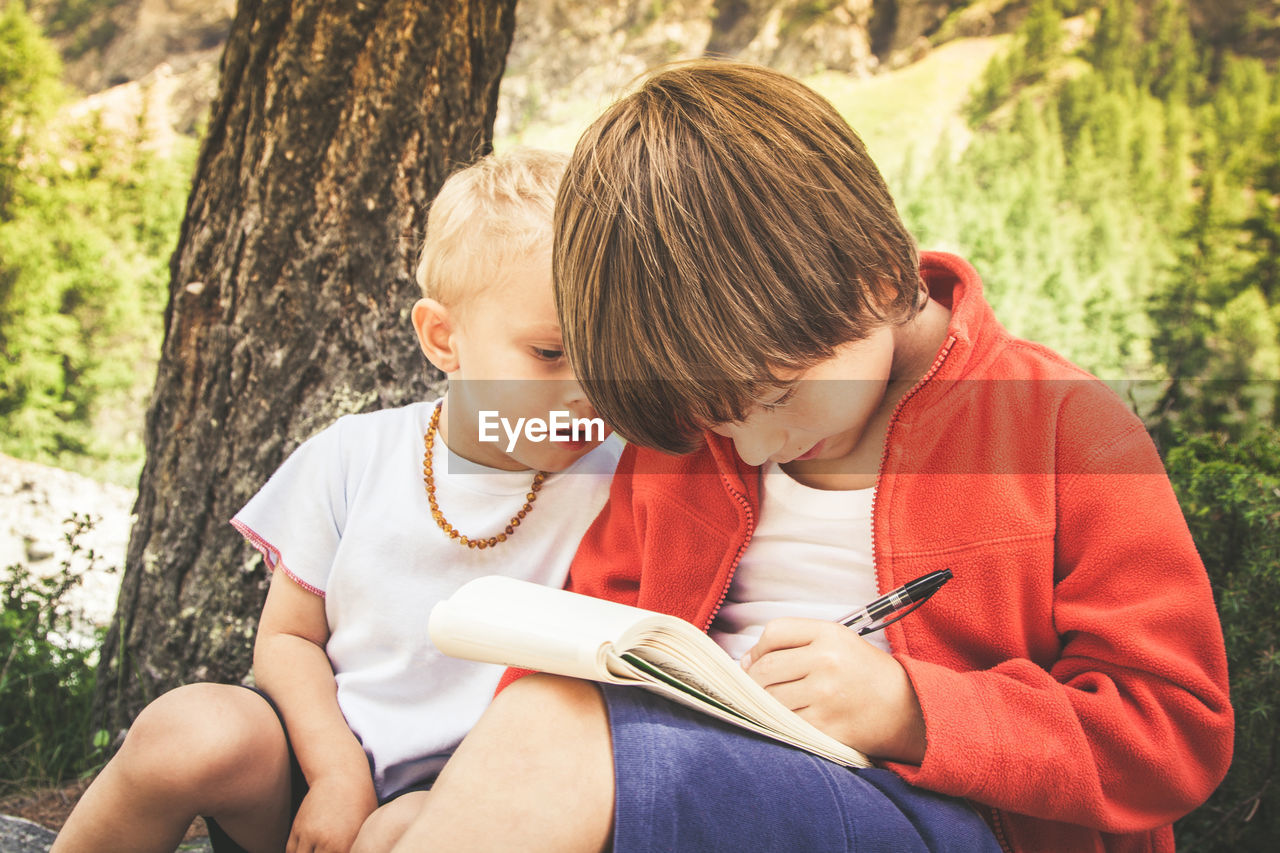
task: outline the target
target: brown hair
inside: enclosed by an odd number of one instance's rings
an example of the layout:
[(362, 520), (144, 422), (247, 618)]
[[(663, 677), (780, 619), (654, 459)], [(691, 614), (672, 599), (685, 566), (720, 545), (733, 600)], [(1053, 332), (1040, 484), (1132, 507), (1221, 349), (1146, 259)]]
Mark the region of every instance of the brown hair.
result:
[(782, 386), (778, 373), (803, 369), (831, 356), (838, 345), (863, 338), (882, 324), (907, 321), (917, 310), (920, 285), (917, 255), (885, 184), (858, 136), (827, 101), (794, 79), (767, 69), (740, 63), (700, 60), (661, 69), (597, 119), (578, 143), (561, 186), (555, 213), (554, 274), (566, 351), (593, 405), (620, 433), (636, 443), (677, 453), (695, 448), (705, 427), (743, 418), (765, 390)]

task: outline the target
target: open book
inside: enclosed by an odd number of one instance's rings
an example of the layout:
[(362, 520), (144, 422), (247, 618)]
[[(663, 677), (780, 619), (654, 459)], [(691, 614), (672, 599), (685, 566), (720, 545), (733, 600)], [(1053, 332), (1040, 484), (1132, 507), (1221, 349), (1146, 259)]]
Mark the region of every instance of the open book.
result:
[(608, 683), (639, 686), (711, 716), (847, 766), (865, 767), (871, 764), (863, 754), (821, 732), (772, 697), (746, 674), (738, 663), (694, 625), (676, 617), (501, 576), (486, 576), (471, 581), (432, 609), (428, 630), (435, 646), (447, 655)]

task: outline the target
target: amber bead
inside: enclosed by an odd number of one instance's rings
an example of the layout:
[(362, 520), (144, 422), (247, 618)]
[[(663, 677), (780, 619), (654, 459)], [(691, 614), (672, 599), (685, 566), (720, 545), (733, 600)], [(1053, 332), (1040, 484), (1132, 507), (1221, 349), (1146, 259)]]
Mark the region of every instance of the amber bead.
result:
[(469, 548), (486, 549), (506, 540), (519, 525), (521, 520), (530, 512), (545, 479), (548, 473), (542, 471), (536, 472), (524, 505), (504, 528), (504, 532), (487, 538), (479, 539), (472, 539), (459, 533), (447, 520), (440, 509), (436, 498), (432, 458), (435, 434), (438, 430), (441, 407), (437, 406), (432, 414), (427, 431), (424, 434), (423, 480), (432, 516), (439, 528), (452, 539)]

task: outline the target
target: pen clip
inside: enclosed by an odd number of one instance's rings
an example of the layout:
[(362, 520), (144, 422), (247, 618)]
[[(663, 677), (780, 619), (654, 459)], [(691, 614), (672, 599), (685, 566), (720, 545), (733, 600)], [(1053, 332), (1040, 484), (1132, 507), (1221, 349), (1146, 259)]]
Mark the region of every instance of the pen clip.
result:
[(905, 608), (895, 611), (887, 618), (873, 621), (857, 629), (858, 636), (863, 636), (883, 629), (908, 615), (927, 601), (937, 589), (930, 591), (923, 597), (913, 602)]
[(905, 607), (892, 611), (884, 618), (872, 621), (856, 630), (860, 637), (882, 629), (898, 621), (913, 612), (932, 597), (953, 575), (951, 569), (943, 569), (928, 574), (909, 583), (900, 591), (908, 591), (912, 598), (911, 603)]

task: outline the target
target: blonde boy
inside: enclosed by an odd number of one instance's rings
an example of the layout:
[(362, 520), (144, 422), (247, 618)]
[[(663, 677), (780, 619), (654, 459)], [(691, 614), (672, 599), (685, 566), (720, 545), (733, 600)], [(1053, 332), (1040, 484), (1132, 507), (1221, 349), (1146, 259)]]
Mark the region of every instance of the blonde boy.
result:
[(563, 356), (550, 279), (551, 214), (565, 156), (524, 149), (484, 159), (448, 179), (433, 205), (418, 275), (423, 295), (411, 317), (423, 352), (450, 380), (443, 399), (343, 418), (299, 447), (232, 523), (260, 550), (274, 573), (255, 643), (256, 691), (233, 685), (195, 684), (176, 689), (144, 708), (121, 749), (88, 790), (55, 843), (55, 851), (172, 851), (196, 814), (208, 817), (214, 850), (387, 850), (459, 740), (486, 707), (501, 670), (443, 658), (426, 638), (426, 615), (434, 603), (477, 574), (502, 573), (559, 587), (580, 537), (605, 500), (618, 449), (598, 430), (590, 436), (520, 434), (500, 441), (481, 440), (480, 414), (547, 421), (556, 411), (583, 422), (594, 418)]

